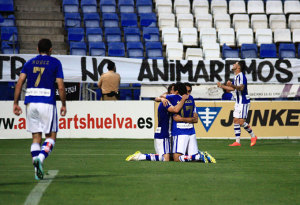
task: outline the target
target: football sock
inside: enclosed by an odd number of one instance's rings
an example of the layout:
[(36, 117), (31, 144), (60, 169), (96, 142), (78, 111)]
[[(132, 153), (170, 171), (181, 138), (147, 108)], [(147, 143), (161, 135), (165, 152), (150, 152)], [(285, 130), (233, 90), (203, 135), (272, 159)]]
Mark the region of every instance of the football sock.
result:
[(183, 155), (179, 156), (179, 160), (182, 162), (187, 162), (196, 161), (200, 161), (200, 155), (198, 152), (197, 154), (191, 155)]
[(40, 144), (38, 143), (32, 143), (31, 146), (31, 151), (32, 161), (33, 163), (36, 158), (37, 158), (40, 153), (41, 147), (40, 149)]
[[(162, 155), (154, 154), (142, 154), (145, 155), (145, 160), (150, 161), (163, 161), (164, 159)], [(139, 161), (141, 158), (140, 156)]]
[(44, 159), (48, 157), (48, 156), (51, 152), (55, 144), (55, 141), (53, 139), (49, 138), (47, 138), (44, 142), (42, 146), (42, 149), (39, 155), (38, 156), (41, 162), (43, 163)]
[(243, 126), (246, 131), (250, 134), (252, 138), (255, 137), (255, 136), (250, 126), (247, 122), (244, 122), (242, 126)]
[(234, 130), (236, 138), (236, 142), (240, 143), (240, 136), (241, 132), (240, 125), (238, 124), (234, 124)]

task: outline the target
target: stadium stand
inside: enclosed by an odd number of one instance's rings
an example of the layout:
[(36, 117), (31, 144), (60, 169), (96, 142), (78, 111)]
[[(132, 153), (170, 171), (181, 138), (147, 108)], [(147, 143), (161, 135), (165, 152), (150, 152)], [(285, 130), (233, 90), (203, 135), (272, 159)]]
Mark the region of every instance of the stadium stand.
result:
[[(159, 42), (163, 46), (158, 48), (158, 54), (161, 50), (161, 55), (149, 57), (185, 59), (192, 59), (196, 51), (202, 52), (196, 58), (210, 59), (224, 57), (230, 51), (238, 51), (240, 58), (252, 58), (259, 57), (261, 44), (275, 44), (278, 57), (280, 43), (294, 43), (296, 51), (300, 40), (299, 34), (300, 24), (300, 1), (291, 0), (175, 0), (62, 0), (60, 9), (63, 14), (63, 24), (66, 30), (61, 32), (66, 36), (66, 42), (84, 42), (88, 47), (86, 54), (91, 55), (90, 50), (94, 55), (103, 55), (114, 56), (113, 52), (108, 52), (110, 42), (118, 42), (123, 44), (124, 57), (134, 57), (128, 53), (128, 46), (142, 46), (143, 54), (140, 58), (148, 58), (152, 43), (146, 48), (147, 42)], [(15, 52), (19, 52), (19, 47), (22, 49), (23, 43), (18, 46), (18, 30), (11, 37), (15, 38), (16, 44), (2, 42), (6, 37), (5, 27), (15, 27), (19, 17), (11, 13), (0, 18), (0, 23), (2, 40), (1, 45), (2, 52), (12, 52), (11, 46), (15, 47)], [(14, 12), (14, 1), (0, 0), (1, 10)], [(175, 55), (172, 49), (181, 44), (183, 49)], [(92, 42), (102, 42), (99, 48)], [(211, 49), (203, 43), (212, 43)], [(81, 31), (76, 35), (74, 27)], [(76, 53), (69, 47), (70, 54)], [(250, 48), (242, 46), (251, 44)], [(220, 49), (215, 49), (218, 43)], [(97, 54), (96, 49), (102, 50)], [(257, 48), (251, 46), (256, 43)], [(227, 47), (223, 49), (225, 43)]]

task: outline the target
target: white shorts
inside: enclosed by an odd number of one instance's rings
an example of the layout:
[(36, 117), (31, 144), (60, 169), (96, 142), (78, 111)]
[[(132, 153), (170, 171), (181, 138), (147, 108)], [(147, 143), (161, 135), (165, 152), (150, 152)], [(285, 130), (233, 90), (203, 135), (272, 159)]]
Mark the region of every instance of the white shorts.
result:
[(233, 117), (236, 118), (246, 119), (247, 117), (250, 106), (250, 102), (249, 104), (237, 104), (236, 102), (233, 114)]
[(27, 131), (32, 133), (36, 133), (41, 132), (47, 134), (51, 132), (57, 132), (58, 130), (58, 123), (56, 107), (55, 105), (43, 103), (28, 103), (26, 107), (26, 111)]
[(163, 139), (154, 139), (154, 145), (156, 153), (157, 154), (162, 155), (170, 153), (170, 140), (169, 138), (165, 138)]
[(195, 134), (191, 135), (183, 135), (173, 136), (173, 153), (180, 153), (184, 155), (193, 155), (198, 153), (198, 148), (196, 136)]

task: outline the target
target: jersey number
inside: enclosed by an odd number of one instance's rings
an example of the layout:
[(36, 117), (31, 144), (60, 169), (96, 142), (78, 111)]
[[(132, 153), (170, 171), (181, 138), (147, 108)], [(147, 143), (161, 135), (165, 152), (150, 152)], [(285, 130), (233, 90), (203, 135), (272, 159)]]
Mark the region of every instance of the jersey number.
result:
[(33, 73), (35, 73), (39, 72), (39, 74), (37, 78), (34, 86), (37, 87), (38, 87), (39, 83), (40, 83), (41, 77), (45, 69), (44, 67), (34, 67), (33, 69)]
[[(192, 116), (193, 114), (193, 106), (186, 106), (182, 108), (181, 111), (181, 116), (184, 117), (194, 117)], [(188, 116), (186, 116), (184, 115), (184, 111), (185, 111), (189, 112)]]

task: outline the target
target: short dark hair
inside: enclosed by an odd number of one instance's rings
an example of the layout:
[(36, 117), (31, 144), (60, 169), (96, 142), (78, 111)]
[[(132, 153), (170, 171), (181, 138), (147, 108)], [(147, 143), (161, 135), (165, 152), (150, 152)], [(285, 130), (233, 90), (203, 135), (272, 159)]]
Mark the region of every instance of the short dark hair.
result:
[(168, 88), (168, 94), (170, 94), (173, 86), (176, 84), (174, 83), (173, 83), (169, 85)]
[(109, 64), (108, 62), (107, 69), (110, 70), (114, 70), (115, 66), (115, 63), (114, 62), (110, 62)]
[(38, 43), (38, 47), (39, 53), (49, 53), (51, 48), (52, 48), (52, 44), (50, 40), (48, 39), (41, 39)]
[(179, 92), (180, 95), (188, 94), (187, 93), (186, 85), (184, 83), (178, 82), (174, 85), (174, 90)]
[(183, 83), (186, 85), (184, 86), (187, 86), (191, 88), (191, 92), (192, 90), (192, 84), (191, 84), (188, 82)]

